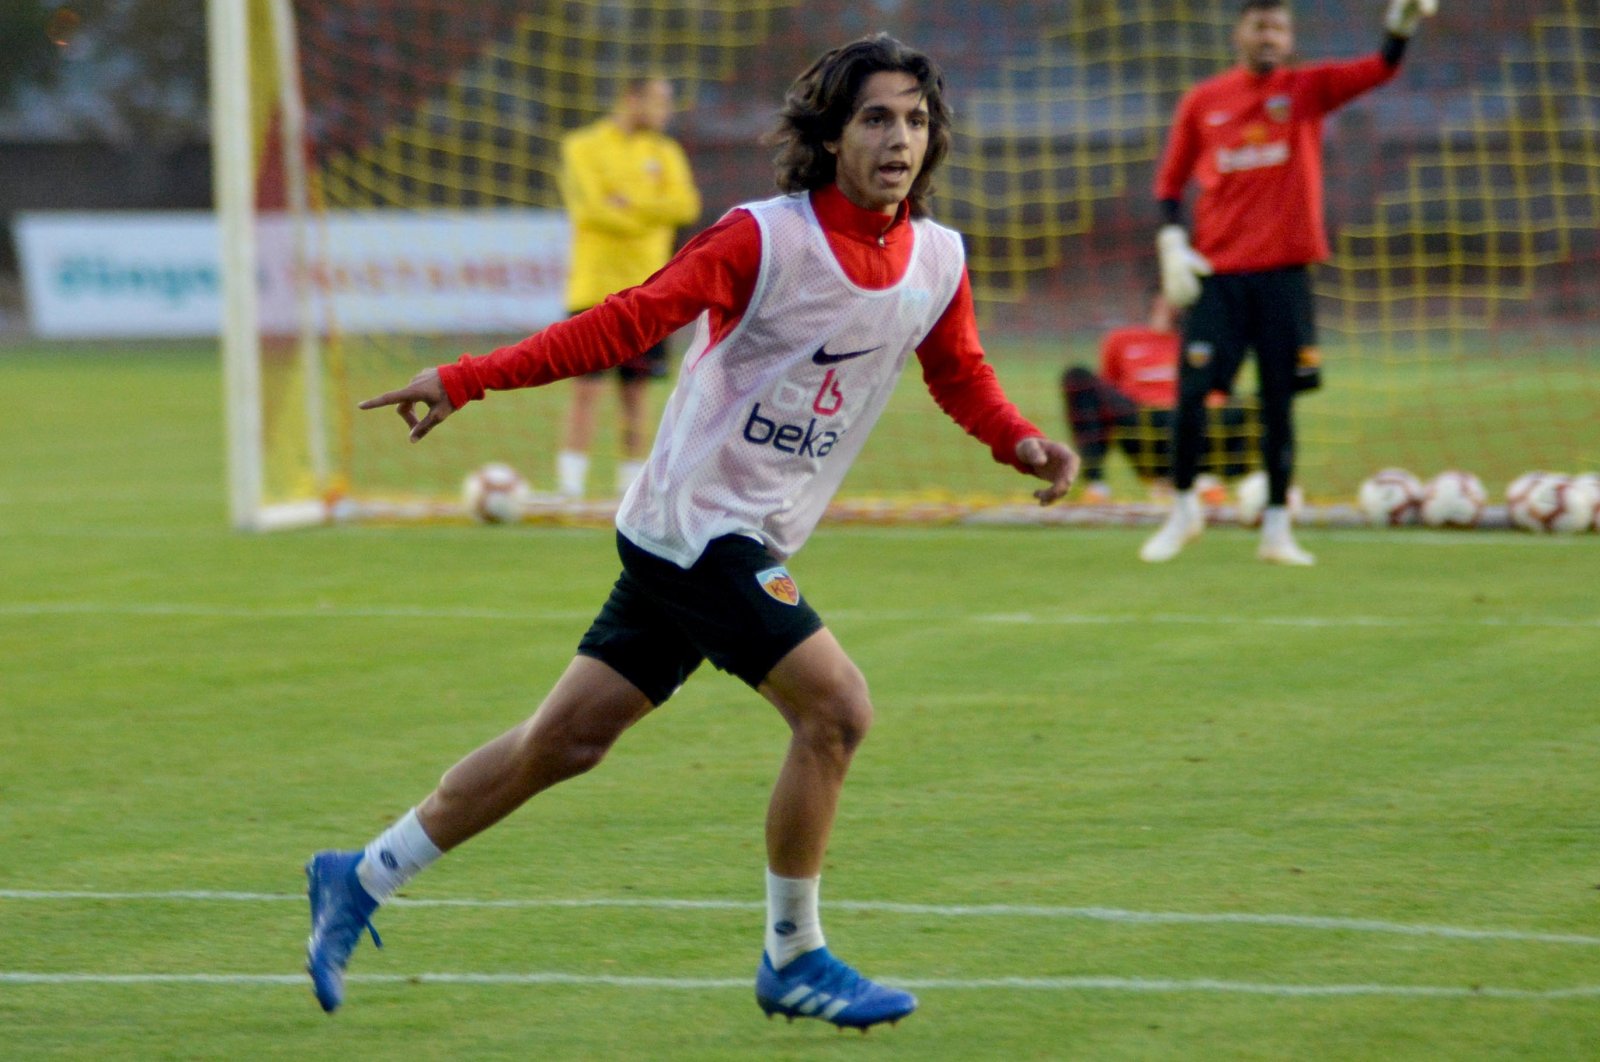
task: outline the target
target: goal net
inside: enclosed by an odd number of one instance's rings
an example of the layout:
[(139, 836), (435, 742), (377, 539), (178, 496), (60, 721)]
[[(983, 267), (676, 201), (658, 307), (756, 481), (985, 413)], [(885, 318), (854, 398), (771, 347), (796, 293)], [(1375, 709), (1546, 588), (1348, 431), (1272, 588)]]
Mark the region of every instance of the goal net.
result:
[[(454, 515), (463, 476), (491, 460), (517, 467), (541, 496), (550, 493), (567, 392), (565, 384), (490, 399), (412, 448), (392, 413), (357, 413), (358, 400), (403, 384), (418, 369), (515, 340), (561, 316), (568, 233), (555, 183), (560, 136), (604, 114), (620, 84), (643, 71), (673, 79), (683, 108), (671, 132), (685, 145), (707, 208), (685, 237), (736, 203), (773, 194), (770, 152), (760, 144), (790, 79), (824, 49), (882, 28), (929, 52), (944, 65), (958, 124), (933, 211), (965, 236), (986, 346), (1012, 399), (1047, 432), (1066, 437), (1061, 376), (1070, 365), (1093, 367), (1102, 334), (1144, 318), (1154, 279), (1152, 178), (1176, 101), (1189, 84), (1228, 67), (1237, 0), (1044, 0), (1006, 4), (738, 0), (371, 0), (210, 0), (218, 203), (227, 275), (226, 355), (234, 522), (263, 528), (347, 517)], [(1325, 387), (1299, 403), (1298, 479), (1313, 505), (1348, 504), (1360, 480), (1381, 467), (1476, 472), (1493, 491), (1529, 468), (1575, 471), (1600, 467), (1600, 314), (1600, 8), (1585, 0), (1488, 1), (1449, 9), (1422, 29), (1398, 78), (1331, 117), (1326, 128), (1327, 212), (1335, 256), (1316, 271)], [(1028, 487), (942, 417), (910, 370), (839, 497), (837, 513), (904, 520), (1025, 503)], [(1299, 52), (1309, 58), (1365, 55), (1381, 43), (1380, 4), (1296, 5)], [(1105, 470), (1114, 499), (1143, 504), (1161, 469), (1113, 451)], [(617, 447), (616, 402), (602, 402), (591, 483), (610, 487)], [(600, 519), (614, 500), (599, 490), (587, 505), (536, 504), (553, 517)], [(1164, 449), (1166, 428), (1149, 420), (1121, 428), (1146, 455)], [(1248, 415), (1218, 429), (1247, 435), (1255, 430)], [(1227, 472), (1242, 472), (1233, 440)], [(651, 389), (658, 409), (670, 383)]]

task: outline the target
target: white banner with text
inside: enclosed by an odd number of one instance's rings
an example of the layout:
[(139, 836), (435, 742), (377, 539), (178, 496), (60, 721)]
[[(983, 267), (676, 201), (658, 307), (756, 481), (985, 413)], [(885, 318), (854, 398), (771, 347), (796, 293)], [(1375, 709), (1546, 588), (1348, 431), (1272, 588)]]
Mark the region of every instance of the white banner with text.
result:
[[(394, 332), (527, 333), (564, 316), (571, 228), (559, 211), (509, 210), (418, 213), (403, 211), (334, 212), (297, 225), (285, 214), (264, 214), (257, 219), (259, 322), (263, 332), (294, 335), (307, 319), (321, 332), (372, 333)], [(17, 214), (14, 226), (31, 328), (37, 336), (58, 338), (215, 336), (220, 332), (223, 311), (218, 230), (213, 215), (205, 212), (37, 212)]]

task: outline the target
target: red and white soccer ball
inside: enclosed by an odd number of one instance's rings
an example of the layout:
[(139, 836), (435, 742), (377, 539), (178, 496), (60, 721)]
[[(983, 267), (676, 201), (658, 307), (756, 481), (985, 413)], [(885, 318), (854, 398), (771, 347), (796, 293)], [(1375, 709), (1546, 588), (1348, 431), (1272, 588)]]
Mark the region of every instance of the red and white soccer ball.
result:
[(1425, 485), (1420, 504), (1420, 514), (1424, 523), (1432, 527), (1475, 527), (1481, 518), (1487, 501), (1486, 491), (1478, 477), (1468, 472), (1449, 470), (1436, 476)]
[(1506, 489), (1507, 512), (1511, 523), (1520, 529), (1538, 532), (1548, 530), (1547, 520), (1554, 514), (1559, 502), (1554, 488), (1561, 476), (1540, 470), (1523, 474), (1511, 482)]
[(1574, 477), (1552, 472), (1531, 472), (1519, 477), (1507, 487), (1508, 514), (1514, 526), (1534, 532), (1571, 533), (1594, 529), (1600, 509), (1600, 476), (1590, 473)]
[(1600, 529), (1600, 474), (1585, 473), (1570, 477), (1563, 492), (1561, 510), (1551, 522), (1552, 530), (1559, 532), (1582, 532)]
[[(1235, 486), (1236, 511), (1240, 524), (1247, 527), (1260, 527), (1269, 496), (1269, 481), (1266, 471), (1258, 469), (1241, 478)], [(1287, 506), (1293, 521), (1298, 521), (1305, 509), (1304, 492), (1297, 486), (1291, 486), (1288, 493)]]
[(1413, 521), (1418, 515), (1423, 497), (1423, 487), (1419, 480), (1406, 469), (1388, 468), (1379, 471), (1362, 482), (1358, 494), (1358, 506), (1370, 522), (1377, 526), (1399, 526)]
[(462, 484), (462, 505), (475, 520), (487, 523), (508, 523), (520, 520), (530, 493), (529, 486), (519, 473), (507, 464), (497, 462), (484, 465), (470, 473)]

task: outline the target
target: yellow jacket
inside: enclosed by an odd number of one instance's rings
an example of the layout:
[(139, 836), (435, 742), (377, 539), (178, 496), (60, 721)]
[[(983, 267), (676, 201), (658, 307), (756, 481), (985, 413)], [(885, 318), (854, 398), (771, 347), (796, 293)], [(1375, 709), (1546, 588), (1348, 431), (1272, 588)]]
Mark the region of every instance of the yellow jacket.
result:
[(685, 154), (672, 138), (648, 130), (627, 134), (608, 117), (570, 133), (562, 140), (560, 190), (573, 226), (572, 262), (567, 294), (568, 310), (576, 311), (593, 306), (612, 293), (640, 283), (667, 262), (672, 254), (675, 230), (698, 217), (702, 205)]

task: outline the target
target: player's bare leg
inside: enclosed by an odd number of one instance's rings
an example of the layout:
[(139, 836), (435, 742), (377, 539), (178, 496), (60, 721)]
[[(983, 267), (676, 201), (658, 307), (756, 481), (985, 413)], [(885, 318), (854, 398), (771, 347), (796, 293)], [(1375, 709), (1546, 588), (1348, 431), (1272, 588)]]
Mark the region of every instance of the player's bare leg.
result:
[(852, 756), (872, 722), (872, 711), (865, 678), (826, 628), (807, 639), (776, 665), (761, 687), (761, 693), (776, 706), (791, 728), (791, 741), (769, 804), (766, 826), (768, 861), (773, 872), (788, 877), (815, 877), (820, 872), (840, 793)]
[(447, 851), (494, 824), (542, 790), (592, 769), (601, 761), (618, 737), (653, 708), (648, 698), (609, 665), (587, 656), (576, 656), (533, 717), (469, 754), (444, 774), (438, 787), (418, 806), (418, 819), (440, 851)]
[(319, 1003), (330, 1013), (342, 1003), (345, 966), (364, 929), (372, 932), (375, 945), (382, 945), (371, 925), (371, 916), (403, 883), (442, 854), (499, 821), (537, 793), (597, 766), (618, 737), (654, 707), (647, 697), (611, 667), (590, 657), (576, 656), (533, 717), (476, 750), (447, 771), (435, 792), (361, 851), (321, 851), (306, 865), (313, 927), (307, 950), (307, 965)]
[(569, 498), (581, 498), (585, 492), (590, 450), (594, 432), (595, 408), (605, 388), (604, 379), (587, 376), (573, 378), (561, 447), (557, 460), (558, 492)]
[(908, 993), (876, 984), (830, 954), (825, 944), (817, 911), (820, 874), (845, 775), (855, 751), (872, 722), (872, 709), (864, 677), (826, 628), (813, 635), (786, 656), (767, 677), (760, 691), (776, 706), (791, 728), (791, 741), (769, 804), (766, 826), (768, 858), (768, 918), (765, 947), (756, 985), (757, 1002), (768, 1015), (813, 1016), (840, 1026), (863, 1029), (884, 1021), (894, 1022), (914, 1011), (917, 1001)]

